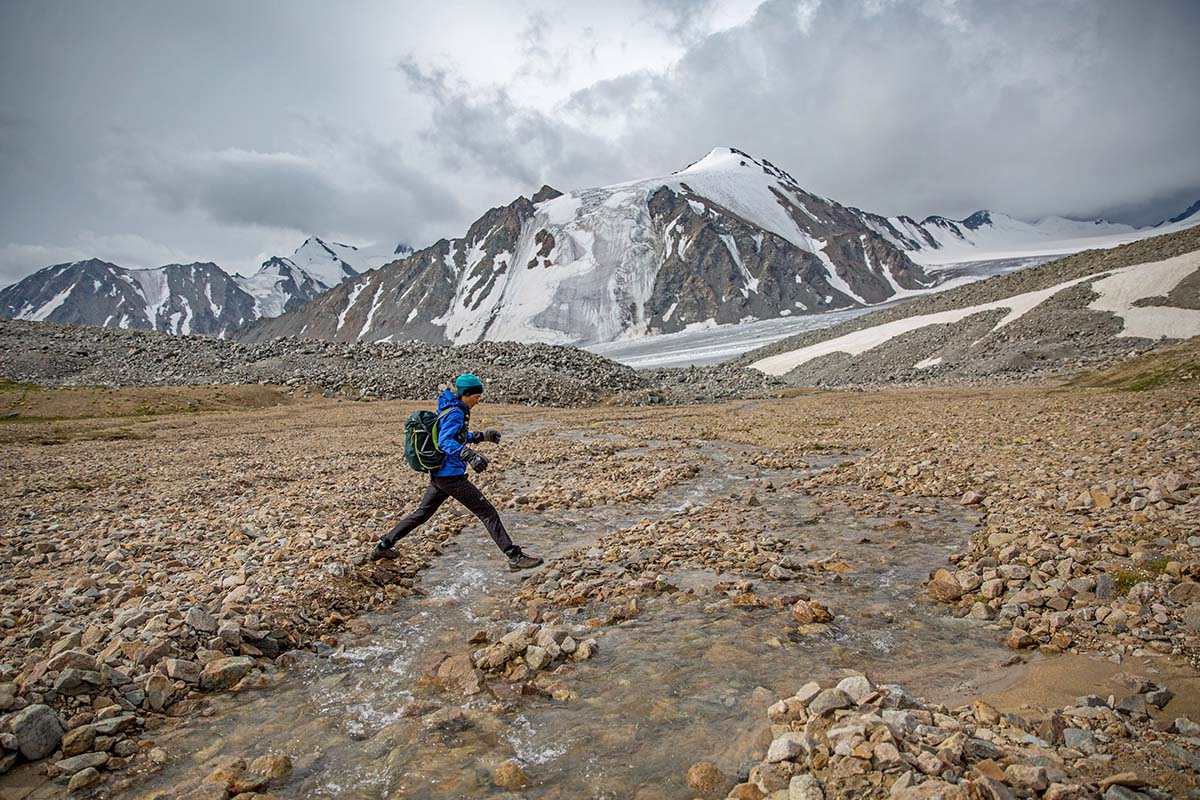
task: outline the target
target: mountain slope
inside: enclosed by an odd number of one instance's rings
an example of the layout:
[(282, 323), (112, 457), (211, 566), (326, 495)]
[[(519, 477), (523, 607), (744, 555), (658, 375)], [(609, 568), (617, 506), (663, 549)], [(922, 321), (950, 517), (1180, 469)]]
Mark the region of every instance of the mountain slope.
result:
[(1011, 375), (1026, 377), (1039, 372), (1057, 373), (1085, 363), (1110, 361), (1158, 342), (1200, 336), (1200, 226), (1108, 250), (1089, 251), (1025, 270), (951, 290), (830, 328), (785, 340), (743, 355), (731, 363), (783, 377), (798, 385), (831, 385)]
[(788, 174), (733, 148), (716, 148), (702, 160), (669, 176), (564, 194), (549, 187), (487, 212), (460, 238), (442, 241), (374, 273), (354, 280), (302, 307), (237, 334), (250, 342), (287, 334), (344, 341), (420, 339), (459, 344), (485, 339), (585, 344), (755, 318), (864, 306), (931, 288), (934, 282), (898, 248), (867, 225), (853, 210), (803, 191)]

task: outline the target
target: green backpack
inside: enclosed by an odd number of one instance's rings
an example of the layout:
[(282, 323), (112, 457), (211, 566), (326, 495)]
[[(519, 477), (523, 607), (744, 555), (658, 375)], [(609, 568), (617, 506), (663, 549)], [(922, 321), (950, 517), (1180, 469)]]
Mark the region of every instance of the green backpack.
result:
[[(412, 469), (421, 472), (433, 472), (443, 466), (446, 456), (438, 447), (438, 426), (441, 420), (452, 408), (448, 408), (439, 415), (429, 410), (421, 410), (413, 413), (407, 420), (405, 426), (405, 445), (404, 450), (406, 461)], [(464, 441), (467, 428), (467, 423), (465, 419), (458, 438)]]

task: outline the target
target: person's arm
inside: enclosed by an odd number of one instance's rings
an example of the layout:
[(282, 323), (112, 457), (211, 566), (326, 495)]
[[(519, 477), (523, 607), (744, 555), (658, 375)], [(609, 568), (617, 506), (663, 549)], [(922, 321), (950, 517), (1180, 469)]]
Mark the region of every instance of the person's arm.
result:
[[(463, 412), (457, 408), (452, 408), (441, 421), (438, 430), (438, 449), (450, 456), (460, 456), (463, 445), (456, 440), (464, 422)], [(467, 438), (470, 442), (470, 434)]]

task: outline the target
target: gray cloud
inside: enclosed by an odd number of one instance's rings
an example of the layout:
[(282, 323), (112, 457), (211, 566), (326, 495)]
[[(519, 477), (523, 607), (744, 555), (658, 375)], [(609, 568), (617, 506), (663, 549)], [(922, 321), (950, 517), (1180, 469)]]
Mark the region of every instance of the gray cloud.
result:
[(873, 0), (861, 3), (808, 0), (690, 0), (633, 0), (605, 5), (605, 12), (527, 0), (523, 14), (506, 7), (444, 8), (411, 0), (330, 6), (317, 0), (117, 5), (67, 1), (50, 4), (0, 4), (0, 283), (44, 264), (92, 255), (149, 267), (161, 259), (203, 259), (246, 272), (263, 256), (288, 251), (313, 232), (358, 243), (408, 241), (419, 245), (460, 233), (483, 210), (548, 183), (567, 190), (676, 171), (717, 145), (737, 146), (786, 168), (810, 191), (885, 213), (963, 215), (983, 206), (1030, 218), (1048, 214), (1102, 215), (1143, 224), (1174, 213), (1200, 195), (1200, 105), (1194, 98), (1200, 72), (1200, 6), (1190, 0), (1011, 0)]
[[(460, 167), (471, 160), (485, 170), (506, 152), (517, 163), (500, 166), (511, 179), (531, 185), (546, 176), (575, 187), (594, 174), (612, 182), (677, 169), (717, 145), (736, 145), (791, 170), (803, 185), (836, 199), (889, 213), (965, 213), (986, 206), (1029, 218), (1056, 213), (1091, 214), (1157, 198), (1176, 198), (1200, 186), (1200, 149), (1194, 146), (1194, 131), (1200, 128), (1200, 105), (1191, 99), (1200, 70), (1200, 7), (1190, 3), (1088, 3), (890, 2), (868, 10), (846, 3), (798, 3), (774, 0), (763, 5), (749, 24), (701, 39), (666, 73), (634, 73), (577, 91), (559, 107), (563, 117), (514, 107), (507, 94), (451, 92), (444, 81), (428, 139), (447, 143)], [(610, 123), (622, 121), (620, 135), (598, 144), (587, 128)], [(683, 25), (686, 4), (664, 0), (674, 10)]]
[(432, 124), (424, 133), (425, 140), (440, 153), (443, 165), (452, 170), (474, 170), (486, 176), (510, 181), (521, 192), (537, 187), (552, 175), (570, 175), (584, 178), (595, 173), (596, 165), (614, 159), (614, 144), (604, 138), (570, 126), (539, 110), (518, 105), (502, 86), (477, 91), (447, 76), (445, 72), (427, 69), (409, 58), (398, 63), (397, 69), (407, 77), (413, 87), (432, 102)]

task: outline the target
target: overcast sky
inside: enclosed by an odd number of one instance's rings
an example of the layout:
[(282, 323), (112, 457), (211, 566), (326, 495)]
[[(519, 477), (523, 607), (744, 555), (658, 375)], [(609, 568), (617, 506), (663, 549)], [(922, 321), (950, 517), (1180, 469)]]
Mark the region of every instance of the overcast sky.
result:
[(1173, 214), (1200, 197), (1200, 4), (1192, 0), (981, 0), (607, 0), (597, 3), (508, 0), (501, 2), (244, 2), (0, 1), (0, 286), (49, 264), (95, 256), (131, 267), (211, 260), (234, 272), (250, 273), (269, 255), (290, 254), (310, 233), (357, 245), (425, 244), (462, 233), (483, 211), (548, 184), (568, 190), (670, 173), (720, 145), (737, 147), (786, 169), (808, 190), (876, 212), (962, 216), (983, 207), (1030, 219), (1050, 214), (1111, 217), (1141, 225)]

